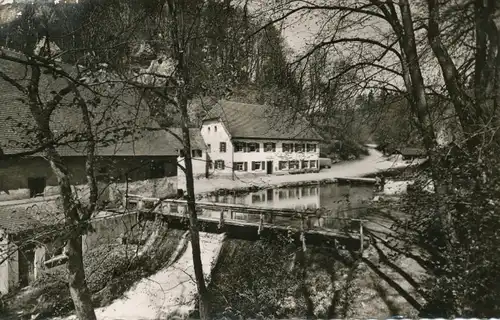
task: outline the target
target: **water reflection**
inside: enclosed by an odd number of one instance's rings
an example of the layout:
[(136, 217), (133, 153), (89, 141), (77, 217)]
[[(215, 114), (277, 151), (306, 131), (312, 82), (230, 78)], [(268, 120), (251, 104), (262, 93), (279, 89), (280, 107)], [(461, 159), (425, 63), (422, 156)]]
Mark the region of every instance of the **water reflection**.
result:
[[(311, 222), (315, 227), (326, 228), (338, 228), (345, 223), (334, 218), (355, 218), (359, 215), (360, 211), (366, 208), (366, 202), (373, 197), (373, 189), (369, 186), (361, 186), (339, 185), (332, 184), (330, 185), (294, 187), (262, 190), (243, 195), (234, 196), (230, 195), (222, 196), (212, 196), (202, 200), (206, 201), (254, 206), (276, 208), (286, 208), (300, 210), (310, 210), (316, 212), (316, 218)], [(236, 213), (231, 217), (224, 218), (240, 219), (251, 222), (255, 222), (259, 221), (259, 217), (255, 215)], [(272, 222), (276, 224), (293, 225), (300, 224), (300, 221), (293, 221), (288, 218), (277, 218)], [(207, 212), (203, 214), (215, 217), (219, 217), (220, 213), (211, 213)]]

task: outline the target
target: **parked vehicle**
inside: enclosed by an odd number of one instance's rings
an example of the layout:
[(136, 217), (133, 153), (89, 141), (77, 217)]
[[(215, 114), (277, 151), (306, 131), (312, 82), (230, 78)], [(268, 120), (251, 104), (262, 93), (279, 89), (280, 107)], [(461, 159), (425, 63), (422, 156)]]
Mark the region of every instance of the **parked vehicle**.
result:
[(319, 158), (319, 165), (320, 169), (325, 168), (331, 168), (332, 164), (332, 159), (328, 158)]

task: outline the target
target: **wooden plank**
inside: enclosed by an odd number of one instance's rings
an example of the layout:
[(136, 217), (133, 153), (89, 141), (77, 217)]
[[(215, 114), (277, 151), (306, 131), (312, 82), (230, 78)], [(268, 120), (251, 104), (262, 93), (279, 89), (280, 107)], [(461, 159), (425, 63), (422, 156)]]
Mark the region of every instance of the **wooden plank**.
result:
[[(339, 232), (324, 230), (310, 229), (305, 231), (308, 234), (315, 234), (330, 237), (339, 237), (352, 238), (356, 239), (360, 237), (355, 234), (349, 235)], [(233, 220), (225, 219), (224, 222), (225, 225), (233, 225), (243, 227), (254, 227), (258, 228), (261, 222), (257, 223), (240, 220)], [(263, 225), (263, 229), (272, 229), (279, 230), (296, 232), (300, 232), (299, 228), (287, 226), (283, 226), (266, 223), (264, 221)], [(207, 217), (199, 216), (198, 220), (202, 222), (219, 223), (220, 219), (218, 218)], [(163, 214), (161, 215), (179, 218), (183, 218), (187, 219), (190, 218), (186, 215), (176, 214)]]
[(340, 182), (351, 182), (368, 183), (375, 183), (376, 179), (374, 178), (356, 177), (337, 177), (336, 180)]
[[(233, 238), (237, 238), (249, 240), (257, 240), (263, 237), (274, 237), (279, 234), (283, 236), (290, 236), (298, 245), (302, 245), (300, 236), (301, 232), (298, 228), (269, 224), (265, 223), (260, 235), (258, 232), (260, 223), (234, 220), (224, 220), (224, 226), (219, 229), (219, 218), (199, 217), (200, 229), (206, 232), (217, 233), (224, 232)], [(304, 231), (306, 245), (332, 246), (334, 242), (351, 247), (353, 249), (358, 249), (361, 244), (359, 235), (325, 230), (311, 230)], [(159, 215), (164, 217), (173, 228), (178, 228), (189, 229), (189, 220), (187, 216)], [(365, 238), (362, 245), (366, 247), (370, 244)], [(155, 214), (148, 211), (149, 215)]]

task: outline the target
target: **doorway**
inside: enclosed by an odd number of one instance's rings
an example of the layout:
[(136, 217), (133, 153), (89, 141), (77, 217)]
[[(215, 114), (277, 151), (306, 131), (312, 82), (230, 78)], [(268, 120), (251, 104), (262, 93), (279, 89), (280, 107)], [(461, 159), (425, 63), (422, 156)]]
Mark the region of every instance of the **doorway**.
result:
[(36, 177), (34, 178), (28, 178), (28, 186), (30, 193), (30, 198), (32, 198), (38, 196), (43, 196), (46, 185), (46, 178), (44, 177)]
[(19, 284), (21, 288), (28, 286), (34, 279), (34, 259), (35, 257), (33, 249), (29, 249), (25, 250), (18, 250), (18, 257)]
[(272, 174), (273, 172), (273, 161), (267, 161), (266, 167), (267, 169), (267, 174)]

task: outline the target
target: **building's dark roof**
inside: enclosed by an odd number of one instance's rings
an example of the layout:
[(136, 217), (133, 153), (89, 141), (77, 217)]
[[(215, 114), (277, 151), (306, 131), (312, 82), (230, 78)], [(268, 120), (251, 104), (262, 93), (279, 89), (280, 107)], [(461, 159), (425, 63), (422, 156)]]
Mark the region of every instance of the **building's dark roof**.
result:
[(214, 119), (220, 119), (224, 124), (233, 138), (281, 139), (282, 140), (312, 140), (319, 141), (323, 140), (307, 121), (300, 116), (294, 117), (294, 115), (287, 116), (284, 112), (280, 112), (267, 105), (262, 105), (250, 104), (221, 100), (210, 110), (205, 120)]
[(424, 149), (418, 148), (400, 148), (395, 151), (405, 156), (424, 156), (426, 155), (426, 151)]
[[(101, 92), (98, 103), (90, 103), (94, 133), (98, 135), (98, 140), (102, 142), (97, 146), (97, 154), (103, 156), (173, 156), (178, 154), (181, 143), (171, 135), (162, 130), (158, 131), (145, 131), (144, 128), (158, 128), (156, 121), (150, 116), (148, 107), (141, 103), (143, 98), (137, 90), (120, 85), (99, 85), (91, 89)], [(26, 102), (27, 98), (10, 83), (0, 77), (0, 146), (5, 154), (11, 154), (31, 150), (37, 147), (34, 130), (35, 126), (33, 117)], [(57, 148), (62, 156), (81, 156), (85, 154), (84, 127), (80, 108), (73, 103), (73, 94), (68, 94), (54, 111), (51, 118), (51, 126), (57, 138), (67, 134), (61, 141), (65, 143)], [(26, 85), (30, 72), (23, 64), (0, 59), (0, 71)], [(57, 92), (66, 86), (65, 80), (59, 78), (55, 79), (49, 75), (43, 74), (40, 83), (40, 99), (46, 103), (52, 96), (53, 92)], [(192, 130), (193, 138), (193, 147), (205, 149), (199, 130)], [(73, 75), (77, 76), (77, 69), (63, 64), (62, 69)], [(81, 90), (82, 94), (88, 101), (96, 97), (88, 90)], [(20, 54), (2, 48), (2, 53), (23, 58)], [(76, 139), (80, 142), (69, 142)]]
[[(177, 139), (179, 136), (182, 140), (182, 133), (180, 128), (170, 128), (170, 130), (173, 134), (164, 130), (150, 131), (144, 132), (137, 136), (134, 140), (130, 139), (124, 142), (119, 142), (113, 145), (105, 147), (99, 149), (98, 155), (137, 156), (176, 156), (179, 154), (179, 150), (184, 148), (182, 142)], [(206, 146), (202, 137), (199, 129), (195, 128), (190, 128), (191, 148), (196, 149), (206, 150)]]

